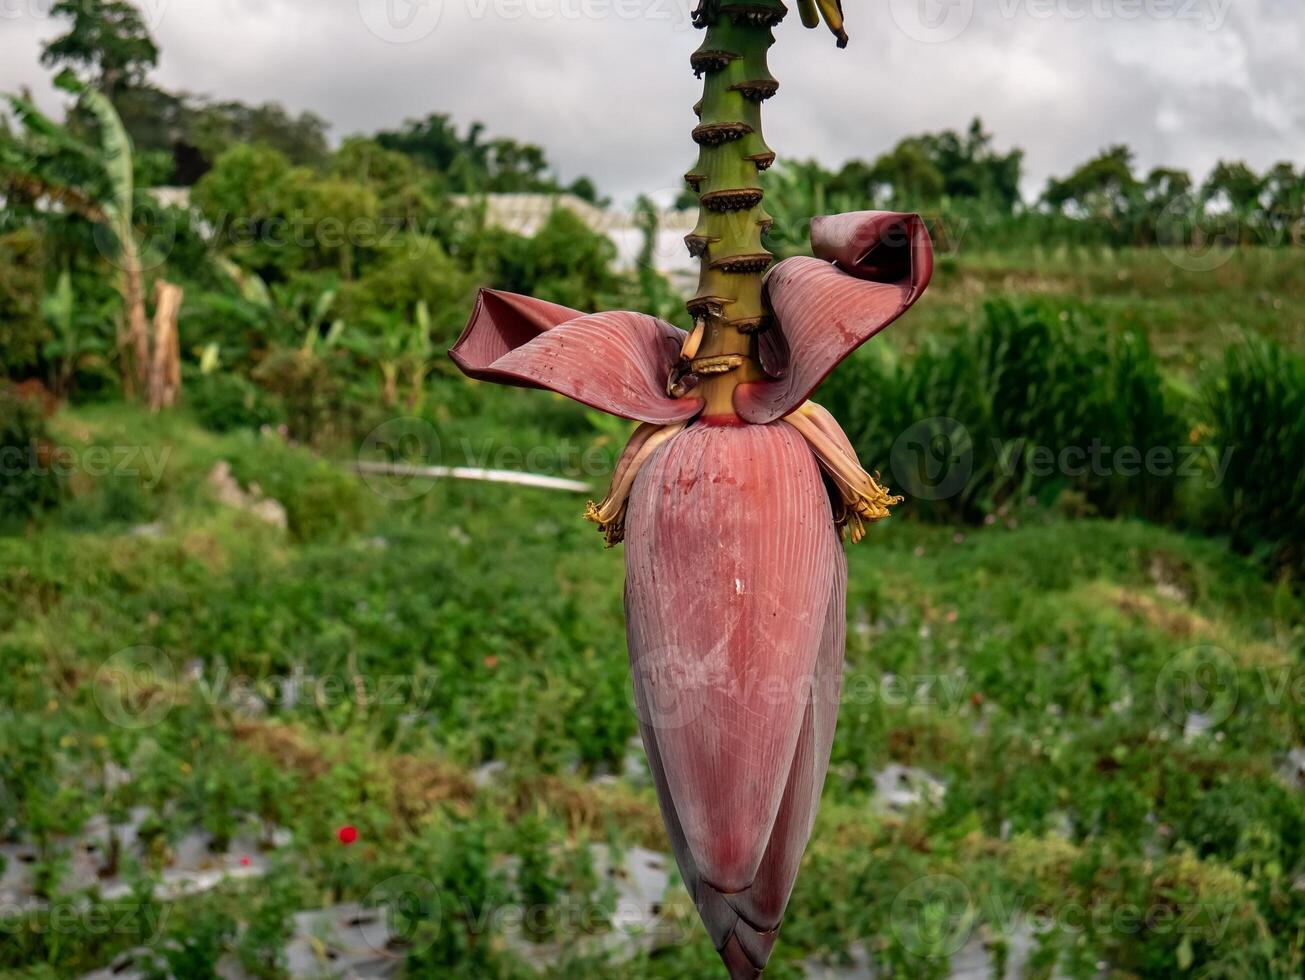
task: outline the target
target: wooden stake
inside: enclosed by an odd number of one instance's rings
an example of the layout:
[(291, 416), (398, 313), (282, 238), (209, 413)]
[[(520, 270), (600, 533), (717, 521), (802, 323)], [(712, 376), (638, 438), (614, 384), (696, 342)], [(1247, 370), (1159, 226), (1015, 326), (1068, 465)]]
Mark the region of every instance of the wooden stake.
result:
[(150, 410), (157, 412), (174, 404), (181, 386), (178, 321), (185, 290), (161, 279), (155, 284), (155, 302), (153, 348), (149, 373), (148, 396)]

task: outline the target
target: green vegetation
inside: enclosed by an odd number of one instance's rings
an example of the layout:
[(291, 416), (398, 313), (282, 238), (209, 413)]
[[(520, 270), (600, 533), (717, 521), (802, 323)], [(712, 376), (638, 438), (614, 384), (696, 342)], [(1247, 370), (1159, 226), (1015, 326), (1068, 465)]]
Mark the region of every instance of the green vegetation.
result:
[[(1179, 466), (1190, 439), (1143, 334), (1108, 334), (1091, 321), (1091, 310), (993, 300), (985, 303), (976, 326), (934, 338), (911, 357), (890, 358), (872, 348), (828, 381), (821, 397), (843, 419), (861, 458), (907, 482), (929, 479), (909, 472), (914, 446), (898, 437), (919, 430), (921, 442), (952, 441), (949, 451), (966, 470), (962, 484), (922, 493), (921, 510), (936, 517), (974, 521), (1034, 494), (1049, 504), (1069, 490), (1082, 497), (1083, 507), (1109, 515), (1132, 513), (1158, 519), (1172, 516)], [(1095, 443), (1110, 460), (1094, 467), (1087, 458)], [(1116, 466), (1116, 452), (1131, 446), (1136, 459)], [(1065, 447), (1081, 448), (1083, 458), (1064, 454)], [(932, 462), (931, 451), (921, 451), (919, 463)], [(1172, 463), (1153, 466), (1162, 453)], [(1149, 450), (1157, 454), (1151, 462), (1141, 458)], [(950, 477), (938, 472), (935, 483)]]
[(1245, 447), (1242, 458), (1223, 486), (1226, 507), (1231, 511), (1231, 538), (1237, 547), (1260, 551), (1270, 562), (1299, 574), (1305, 567), (1305, 551), (1300, 530), (1305, 524), (1305, 361), (1272, 344), (1253, 342), (1228, 349), (1225, 370), (1208, 385), (1206, 395), (1213, 436), (1224, 445)]
[[(415, 977), (706, 977), (720, 968), (680, 888), (640, 910), (659, 927), (651, 949), (611, 938), (615, 882), (594, 855), (668, 846), (635, 737), (623, 625), (620, 551), (604, 551), (581, 517), (583, 497), (513, 486), (354, 473), (358, 460), (519, 470), (604, 484), (630, 427), (556, 398), (468, 383), (442, 359), (483, 284), (586, 309), (639, 308), (688, 325), (681, 297), (653, 267), (656, 210), (643, 202), (644, 263), (619, 270), (613, 242), (559, 208), (530, 236), (491, 226), (480, 193), (561, 190), (541, 149), (457, 128), (441, 114), (331, 148), (315, 117), (165, 93), (148, 80), (157, 51), (126, 3), (55, 4), (69, 29), (49, 50), (73, 101), (60, 121), (13, 97), (0, 152), (0, 883), (0, 978), (73, 977), (135, 950), (134, 967), (150, 977), (210, 977), (223, 956), (256, 977), (284, 977), (295, 913), (354, 902), (389, 906), (388, 933), (371, 940)], [(1299, 174), (1223, 165), (1201, 185), (1172, 170), (1135, 178), (1126, 150), (1112, 150), (1052, 185), (1036, 206), (1018, 201), (1021, 155), (975, 127), (907, 139), (876, 161), (778, 167), (761, 178), (776, 223), (763, 245), (780, 256), (804, 250), (810, 215), (882, 205), (924, 209), (941, 249), (934, 285), (909, 318), (853, 356), (817, 396), (839, 414), (862, 459), (911, 499), (851, 550), (847, 676), (831, 778), (772, 976), (796, 980), (809, 959), (869, 958), (898, 977), (940, 977), (967, 944), (1034, 977), (1293, 977), (1305, 969), (1304, 667), (1305, 293)], [(133, 336), (161, 279), (181, 286), (181, 405), (155, 414), (122, 390), (135, 375)], [(197, 850), (198, 861), (234, 872), (214, 888), (181, 895), (161, 888)], [(1173, 242), (1157, 221), (1176, 198), (1198, 232)], [(152, 186), (191, 186), (190, 206), (161, 205)]]
[(942, 257), (926, 301), (913, 310), (910, 328), (884, 335), (887, 344), (911, 350), (921, 337), (976, 320), (985, 301), (995, 293), (1020, 301), (1050, 301), (1074, 308), (1086, 308), (1112, 331), (1148, 334), (1157, 357), (1168, 369), (1188, 380), (1221, 363), (1224, 350), (1248, 332), (1265, 337), (1299, 352), (1305, 351), (1305, 280), (1301, 273), (1301, 249), (1244, 247), (1214, 252), (1205, 263), (1187, 263), (1186, 253), (1152, 249), (1050, 245), (991, 247), (976, 233), (969, 249), (963, 241), (956, 255)]
[(62, 477), (54, 466), (55, 447), (50, 441), (40, 406), (8, 390), (0, 389), (0, 510), (0, 526), (19, 525), (58, 503), (63, 494)]
[[(146, 807), (161, 845), (196, 827), (220, 842), (256, 833), (264, 821), (291, 829), (292, 843), (273, 855), (288, 883), (271, 892), (233, 885), (179, 906), (152, 947), (172, 965), (229, 948), (274, 970), (283, 915), (327, 900), (358, 899), (398, 873), (433, 880), (445, 904), (440, 922), (417, 923), (413, 975), (520, 976), (522, 967), (478, 928), (477, 908), (548, 908), (565, 923), (565, 901), (599, 901), (600, 885), (568, 866), (589, 840), (664, 848), (651, 787), (637, 777), (592, 781), (621, 767), (634, 731), (623, 646), (619, 553), (597, 549), (572, 497), (446, 481), (406, 501), (348, 488), (274, 436), (207, 434), (183, 416), (149, 417), (136, 408), (106, 407), (61, 414), (55, 435), (77, 455), (134, 438), (171, 451), (162, 479), (139, 476), (140, 512), (124, 522), (91, 501), (114, 492), (107, 478), (73, 480), (79, 499), (28, 535), (3, 540), (3, 810), (10, 835), (40, 844), (47, 892), (57, 895), (71, 835), (92, 813)], [(908, 975), (931, 975), (958, 945), (947, 932), (926, 949), (894, 899), (923, 875), (947, 875), (964, 889), (969, 930), (995, 944), (1027, 918), (1046, 920), (1037, 956), (1089, 977), (1100, 959), (1137, 976), (1171, 976), (1188, 957), (1211, 975), (1288, 976), (1298, 969), (1304, 797), (1276, 775), (1279, 757), (1300, 742), (1305, 713), (1296, 695), (1305, 605), (1219, 543), (1137, 522), (1071, 517), (1023, 506), (979, 530), (894, 520), (852, 552), (848, 677), (826, 808), (796, 897), (781, 968), (811, 954), (836, 955), (861, 942)], [(55, 932), (30, 919), (7, 924), (6, 967), (46, 962), (60, 974), (91, 967), (142, 941), (136, 933)], [(239, 479), (313, 496), (282, 501), (309, 517), (281, 533), (236, 508), (215, 506), (206, 476), (219, 459), (234, 460)], [(662, 914), (681, 926), (678, 942), (652, 959), (588, 964), (593, 976), (682, 976), (713, 955), (674, 896)], [(946, 791), (891, 808), (874, 777), (892, 762), (933, 774)], [(518, 449), (583, 436), (587, 448), (606, 444), (579, 409), (563, 404)], [(147, 684), (123, 687), (112, 658), (141, 647), (158, 651), (173, 671), (154, 668)], [(131, 922), (152, 924), (144, 883), (162, 868), (140, 864)], [(1222, 686), (1207, 704), (1185, 670), (1217, 668)], [(133, 780), (107, 789), (96, 775), (110, 759), (131, 769)], [(508, 766), (494, 783), (477, 787), (472, 770), (493, 760)], [(339, 824), (359, 827), (360, 844), (347, 849), (333, 838)], [(130, 521), (156, 520), (156, 536), (133, 535)], [(309, 694), (288, 700), (285, 682), (299, 675)], [(529, 875), (507, 874), (504, 855), (521, 857)], [(1210, 727), (1192, 732), (1192, 711), (1209, 714)]]
[(1157, 246), (1181, 253), (1221, 253), (1231, 245), (1298, 246), (1305, 240), (1305, 176), (1292, 161), (1280, 162), (1261, 175), (1240, 161), (1220, 162), (1202, 182), (1180, 169), (1160, 167), (1141, 177), (1134, 172), (1133, 153), (1127, 146), (1112, 146), (1062, 178), (1051, 178), (1035, 203), (1025, 203), (1019, 193), (1023, 159), (1022, 150), (999, 151), (977, 117), (963, 135), (952, 131), (908, 137), (874, 161), (852, 160), (833, 172), (814, 161), (777, 167), (768, 182), (776, 223), (772, 236), (782, 252), (801, 248), (810, 216), (873, 207), (927, 214), (935, 239), (948, 249), (1002, 248), (1053, 243), (1094, 247)]

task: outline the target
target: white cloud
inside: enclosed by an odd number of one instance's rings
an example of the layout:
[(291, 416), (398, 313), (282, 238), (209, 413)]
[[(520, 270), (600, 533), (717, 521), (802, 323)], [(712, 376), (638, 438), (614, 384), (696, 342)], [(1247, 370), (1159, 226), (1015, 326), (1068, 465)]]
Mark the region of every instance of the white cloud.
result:
[[(980, 114), (1001, 144), (1026, 148), (1029, 192), (1112, 142), (1134, 146), (1141, 166), (1180, 165), (1201, 174), (1221, 158), (1244, 158), (1257, 167), (1305, 156), (1305, 78), (1298, 66), (1305, 28), (1298, 0), (891, 0), (891, 4), (848, 4), (852, 45), (838, 52), (826, 31), (803, 31), (794, 14), (780, 29), (771, 61), (783, 87), (767, 108), (767, 139), (782, 156), (816, 157), (830, 164), (883, 151), (906, 134), (966, 124)], [(156, 79), (167, 87), (251, 101), (278, 100), (295, 110), (312, 109), (332, 122), (334, 136), (386, 127), (432, 111), (449, 112), (461, 123), (483, 119), (491, 132), (541, 143), (566, 179), (588, 172), (607, 190), (625, 201), (641, 190), (669, 192), (693, 158), (691, 106), (701, 91), (686, 63), (701, 36), (687, 27), (689, 0), (149, 0), (163, 57)], [(41, 15), (49, 0), (0, 0), (0, 89), (31, 85), (49, 106), (48, 72), (37, 65), (40, 44), (59, 29)], [(921, 11), (942, 27), (931, 34), (910, 23)]]

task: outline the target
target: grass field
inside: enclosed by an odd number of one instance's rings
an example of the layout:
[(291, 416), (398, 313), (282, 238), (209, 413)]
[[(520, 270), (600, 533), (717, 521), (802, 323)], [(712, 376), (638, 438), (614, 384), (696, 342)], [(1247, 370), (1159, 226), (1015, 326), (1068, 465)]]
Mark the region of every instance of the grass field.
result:
[(954, 323), (971, 321), (981, 301), (998, 294), (1017, 298), (1049, 296), (1088, 310), (1093, 317), (1112, 327), (1148, 330), (1161, 360), (1178, 374), (1189, 375), (1208, 365), (1210, 358), (1246, 331), (1271, 338), (1299, 351), (1305, 347), (1305, 258), (1295, 249), (1245, 249), (1204, 253), (1104, 249), (1063, 246), (985, 253), (980, 244), (962, 239), (954, 253), (941, 255), (934, 283), (906, 325), (887, 334), (895, 344), (909, 344), (913, 336)]
[[(284, 976), (298, 911), (366, 900), (391, 907), (389, 925), (367, 953), (405, 959), (411, 976), (715, 976), (716, 958), (678, 887), (634, 910), (595, 854), (667, 850), (635, 732), (624, 651), (620, 550), (605, 552), (574, 495), (465, 482), (365, 484), (348, 471), (349, 456), (326, 462), (271, 435), (205, 433), (183, 413), (156, 418), (120, 405), (67, 410), (53, 421), (57, 440), (78, 463), (73, 499), (35, 531), (0, 539), (0, 825), (6, 838), (0, 966), (6, 976), (76, 976), (138, 949), (130, 968), (145, 976), (204, 976), (221, 957), (250, 976)], [(1298, 771), (1305, 718), (1301, 599), (1216, 541), (1130, 521), (1070, 520), (1032, 505), (1012, 508), (977, 529), (893, 519), (850, 550), (848, 677), (825, 803), (771, 974), (782, 979), (866, 957), (901, 977), (947, 976), (950, 959), (980, 953), (996, 970), (1015, 960), (1027, 976), (1295, 977), (1305, 965), (1305, 805)], [(621, 432), (558, 400), (448, 380), (431, 419), (446, 458), (462, 453), (575, 475), (600, 485)], [(219, 499), (209, 474), (220, 460), (286, 508), (286, 530)], [(217, 887), (157, 897), (196, 839), (199, 867), (233, 872)], [(326, 977), (352, 954), (323, 937), (300, 940)], [(601, 950), (614, 911), (655, 936)]]

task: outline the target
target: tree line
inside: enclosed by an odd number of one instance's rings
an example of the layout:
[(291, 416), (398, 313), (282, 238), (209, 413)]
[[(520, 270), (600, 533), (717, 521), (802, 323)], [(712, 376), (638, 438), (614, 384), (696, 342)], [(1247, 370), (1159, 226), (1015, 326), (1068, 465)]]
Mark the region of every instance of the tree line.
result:
[(1284, 246), (1305, 242), (1305, 168), (1283, 160), (1260, 174), (1243, 161), (1221, 161), (1200, 181), (1187, 170), (1165, 166), (1139, 172), (1133, 151), (1125, 145), (1111, 145), (1064, 176), (1051, 177), (1033, 201), (1023, 198), (1024, 154), (1021, 149), (999, 150), (979, 117), (963, 132), (947, 131), (908, 137), (872, 161), (852, 160), (833, 170), (813, 160), (782, 165), (770, 177), (772, 189), (766, 204), (776, 215), (780, 250), (800, 249), (805, 235), (803, 217), (869, 207), (922, 212), (932, 216), (943, 243), (963, 233), (981, 233), (987, 247), (1041, 243), (1201, 247), (1206, 244)]
[[(479, 122), (463, 129), (439, 113), (331, 147), (325, 121), (314, 114), (166, 91), (150, 79), (160, 53), (138, 10), (126, 0), (57, 0), (50, 12), (67, 29), (48, 44), (40, 57), (72, 99), (62, 119), (43, 114), (26, 93), (11, 94), (0, 134), (0, 375), (43, 375), (57, 391), (105, 387), (115, 378), (144, 385), (149, 345), (141, 341), (161, 281), (184, 290), (184, 303), (171, 293), (168, 308), (177, 309), (186, 362), (214, 363), (193, 346), (199, 337), (228, 363), (253, 369), (275, 350), (311, 350), (333, 338), (380, 374), (393, 392), (393, 364), (452, 337), (478, 284), (491, 284), (588, 310), (622, 304), (682, 321), (684, 309), (671, 286), (650, 267), (658, 215), (645, 203), (639, 211), (647, 261), (633, 273), (615, 268), (615, 246), (568, 211), (558, 209), (538, 233), (527, 237), (490, 226), (476, 196), (496, 192), (570, 193), (603, 204), (598, 187), (587, 177), (562, 185), (541, 147), (487, 134)], [(1305, 174), (1286, 161), (1261, 174), (1239, 161), (1219, 164), (1203, 181), (1170, 167), (1139, 175), (1128, 147), (1112, 147), (1047, 186), (1035, 202), (1023, 199), (1024, 153), (999, 147), (978, 118), (966, 129), (907, 137), (872, 161), (852, 160), (833, 170), (816, 161), (785, 162), (767, 174), (767, 206), (776, 219), (770, 244), (778, 254), (804, 251), (810, 216), (873, 207), (923, 211), (943, 249), (965, 235), (988, 248), (1062, 242), (1124, 246), (1204, 239), (1220, 244), (1299, 244), (1305, 207)], [(186, 207), (150, 190), (175, 184), (190, 188)]]

